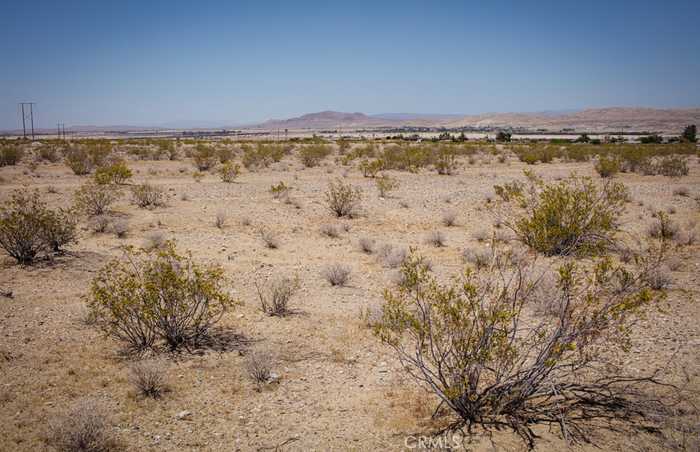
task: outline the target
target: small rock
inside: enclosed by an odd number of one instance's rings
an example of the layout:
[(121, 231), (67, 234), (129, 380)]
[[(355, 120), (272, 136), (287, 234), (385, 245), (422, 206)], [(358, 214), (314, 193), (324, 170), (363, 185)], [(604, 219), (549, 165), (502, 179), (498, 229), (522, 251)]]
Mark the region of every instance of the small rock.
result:
[(192, 413), (191, 412), (187, 410), (184, 410), (177, 413), (176, 418), (179, 420), (184, 420), (190, 418)]

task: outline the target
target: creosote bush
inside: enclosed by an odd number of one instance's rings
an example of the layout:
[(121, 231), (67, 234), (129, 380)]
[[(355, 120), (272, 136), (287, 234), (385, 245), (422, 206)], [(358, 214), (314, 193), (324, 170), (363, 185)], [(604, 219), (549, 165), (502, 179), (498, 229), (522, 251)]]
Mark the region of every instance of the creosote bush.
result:
[(327, 204), (329, 209), (338, 217), (345, 217), (352, 218), (358, 214), (359, 204), (362, 198), (362, 193), (360, 189), (349, 184), (345, 184), (341, 179), (337, 179), (329, 184), (328, 189), (325, 194)]
[(61, 251), (62, 247), (77, 240), (77, 236), (75, 215), (69, 210), (60, 209), (50, 210), (38, 191), (26, 193), (17, 189), (0, 209), (0, 246), (20, 264), (32, 264), (38, 257), (48, 257), (52, 253)]
[(91, 180), (85, 183), (75, 192), (74, 196), (76, 209), (90, 216), (103, 215), (111, 205), (121, 196), (121, 192), (114, 186), (110, 184), (106, 185), (99, 184)]
[(271, 316), (283, 317), (293, 312), (289, 305), (290, 299), (299, 288), (299, 281), (298, 277), (293, 278), (283, 277), (277, 277), (262, 283), (255, 282), (255, 284), (262, 311)]
[(620, 171), (620, 163), (617, 158), (613, 157), (601, 156), (595, 164), (595, 169), (598, 174), (603, 178), (607, 178), (612, 177)]
[(23, 156), (23, 151), (21, 147), (14, 145), (0, 145), (0, 167), (5, 166), (10, 166), (17, 165), (21, 160)]
[(86, 150), (82, 147), (71, 147), (65, 151), (64, 163), (72, 170), (75, 175), (85, 175), (90, 173), (94, 169), (94, 164)]
[(643, 431), (654, 419), (650, 410), (662, 408), (657, 394), (647, 391), (651, 385), (658, 391), (664, 388), (654, 372), (647, 376), (626, 376), (613, 364), (616, 353), (629, 353), (630, 330), (636, 320), (663, 299), (663, 294), (651, 289), (646, 276), (659, 265), (660, 254), (651, 253), (632, 267), (619, 266), (607, 257), (584, 265), (566, 261), (557, 270), (557, 290), (552, 293), (553, 317), (533, 316), (532, 295), (540, 280), (534, 261), (514, 256), (512, 252), (495, 250), (493, 258), (480, 271), (469, 269), (452, 283), (443, 284), (433, 277), (419, 256), (411, 255), (402, 266), (402, 285), (385, 291), (382, 319), (374, 326), (375, 334), (393, 350), (407, 373), (434, 394), (454, 415), (454, 421), (447, 429), (464, 429), (471, 435), (474, 428), (491, 429), (511, 428), (532, 448), (537, 438), (532, 425), (543, 424), (559, 429), (568, 441), (590, 441), (590, 428), (608, 426), (613, 430), (620, 425)]
[(240, 173), (240, 165), (234, 163), (230, 161), (228, 161), (223, 164), (219, 170), (219, 174), (222, 182), (227, 183), (231, 183), (237, 178)]
[(129, 179), (131, 178), (133, 174), (124, 161), (118, 161), (111, 164), (97, 168), (93, 177), (96, 183), (101, 184), (116, 184), (120, 185), (125, 183)]
[(380, 197), (383, 198), (388, 197), (389, 193), (395, 190), (399, 187), (399, 183), (397, 180), (386, 175), (383, 175), (375, 178), (375, 183)]
[(101, 269), (92, 281), (87, 298), (88, 309), (106, 334), (122, 342), (132, 351), (155, 349), (161, 341), (171, 350), (196, 346), (208, 337), (211, 328), (219, 321), (223, 314), (235, 304), (226, 291), (223, 269), (215, 266), (201, 266), (195, 263), (189, 255), (185, 256), (178, 254), (172, 241), (163, 246), (149, 251), (124, 247), (124, 258), (114, 260)]
[[(503, 225), (512, 230), (520, 241), (545, 255), (594, 254), (603, 252), (614, 243), (620, 216), (628, 199), (628, 193), (623, 184), (609, 181), (598, 187), (590, 178), (573, 176), (555, 183), (547, 183), (528, 172), (529, 186), (527, 190), (498, 193), (505, 204)], [(512, 207), (519, 207), (520, 211), (514, 211)]]

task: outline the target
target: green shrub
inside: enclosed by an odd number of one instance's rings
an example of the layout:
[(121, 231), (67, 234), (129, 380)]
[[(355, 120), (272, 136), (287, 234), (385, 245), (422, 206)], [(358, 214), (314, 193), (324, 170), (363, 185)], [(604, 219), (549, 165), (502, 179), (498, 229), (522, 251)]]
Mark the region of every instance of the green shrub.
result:
[(299, 152), (299, 157), (301, 161), (305, 167), (313, 167), (318, 166), (318, 164), (332, 152), (330, 146), (324, 145), (308, 145), (302, 147)]
[(601, 156), (595, 164), (594, 167), (596, 171), (601, 177), (605, 178), (609, 178), (613, 176), (619, 172), (620, 168), (620, 164), (618, 159), (614, 157)]
[(218, 158), (216, 149), (200, 143), (196, 145), (192, 158), (196, 167), (200, 171), (206, 171), (215, 166), (217, 162)]
[(359, 167), (362, 172), (364, 177), (368, 177), (372, 178), (376, 177), (377, 173), (384, 167), (384, 162), (380, 159), (374, 159), (372, 160), (365, 160), (361, 161)]
[(0, 210), (0, 246), (12, 257), (22, 264), (31, 264), (39, 257), (53, 251), (60, 251), (62, 246), (76, 241), (76, 225), (75, 216), (69, 211), (61, 209), (55, 211), (48, 209), (46, 203), (42, 200), (38, 191), (28, 193), (18, 190), (12, 193), (11, 197)]
[[(432, 276), (424, 261), (413, 253), (402, 265), (401, 285), (385, 290), (381, 318), (374, 323), (374, 332), (397, 356), (403, 371), (435, 396), (456, 418), (447, 428), (471, 433), (475, 427), (494, 429), (511, 428), (524, 440), (528, 448), (534, 448), (537, 436), (532, 428), (535, 423), (557, 428), (567, 441), (589, 441), (588, 427), (608, 425), (613, 430), (623, 422), (643, 433), (649, 426), (647, 416), (664, 406), (665, 400), (655, 391), (648, 394), (644, 391), (656, 386), (655, 374), (627, 376), (613, 363), (617, 357), (628, 355), (631, 326), (664, 297), (646, 282), (657, 261), (655, 257), (631, 270), (614, 264), (607, 258), (585, 267), (570, 262), (559, 266), (557, 283), (548, 293), (555, 319), (533, 315), (536, 290), (543, 280), (533, 261), (504, 250), (485, 260), (479, 270), (468, 270), (446, 286)], [(606, 423), (615, 418), (616, 424)]]
[(66, 149), (64, 161), (67, 166), (72, 170), (75, 175), (84, 175), (88, 174), (93, 170), (94, 166), (88, 152), (83, 147), (77, 146)]
[(338, 217), (347, 217), (351, 218), (358, 214), (358, 208), (362, 198), (362, 193), (360, 189), (349, 184), (344, 184), (341, 178), (329, 183), (328, 189), (325, 194), (327, 204), (329, 209)]
[(230, 161), (228, 161), (223, 164), (219, 170), (219, 174), (223, 182), (227, 183), (231, 183), (237, 178), (240, 173), (240, 165), (234, 163)]
[(436, 171), (441, 175), (452, 175), (457, 167), (457, 150), (452, 146), (441, 145), (436, 149), (434, 157)]
[(39, 151), (39, 157), (44, 160), (53, 163), (59, 161), (60, 157), (56, 148), (56, 147), (50, 144), (40, 146)]
[(142, 350), (156, 347), (161, 340), (171, 350), (198, 345), (206, 339), (211, 329), (234, 303), (225, 288), (224, 271), (219, 267), (204, 267), (195, 263), (189, 255), (185, 256), (178, 254), (172, 242), (167, 242), (164, 246), (150, 251), (136, 251), (131, 248), (125, 248), (125, 259), (114, 260), (101, 269), (91, 284), (87, 300), (89, 310), (106, 334), (124, 343), (133, 350)]
[(545, 184), (542, 180), (528, 173), (530, 188), (519, 193), (511, 193), (512, 199), (525, 211), (521, 214), (512, 214), (512, 206), (508, 206), (507, 221), (503, 223), (510, 228), (522, 242), (534, 249), (547, 255), (594, 254), (604, 251), (614, 242), (614, 235), (619, 226), (618, 221), (628, 197), (627, 189), (620, 183), (608, 182), (599, 188), (590, 178), (573, 176), (558, 183)]
[(274, 199), (280, 199), (285, 197), (288, 195), (291, 188), (281, 181), (279, 183), (270, 187), (270, 192)]
[(81, 211), (90, 216), (103, 215), (111, 205), (120, 197), (121, 193), (114, 185), (102, 185), (92, 181), (88, 181), (81, 186), (75, 193), (74, 197), (77, 210)]
[(2, 145), (0, 148), (0, 167), (5, 166), (12, 166), (18, 164), (21, 160), (23, 156), (23, 150), (19, 146), (13, 145)]
[(98, 167), (95, 172), (94, 177), (96, 183), (101, 184), (124, 184), (127, 180), (131, 178), (133, 174), (124, 161), (118, 161), (109, 165)]

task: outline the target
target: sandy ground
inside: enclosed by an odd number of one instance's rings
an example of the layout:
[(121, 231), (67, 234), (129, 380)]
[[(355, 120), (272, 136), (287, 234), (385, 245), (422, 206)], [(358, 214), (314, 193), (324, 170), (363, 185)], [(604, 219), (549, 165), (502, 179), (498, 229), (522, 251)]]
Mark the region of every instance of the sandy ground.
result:
[[(408, 380), (387, 348), (382, 346), (360, 319), (360, 311), (381, 302), (381, 289), (390, 284), (396, 272), (358, 249), (357, 240), (366, 236), (382, 243), (416, 247), (431, 259), (437, 274), (448, 275), (462, 268), (461, 252), (467, 247), (481, 247), (472, 234), (490, 228), (491, 220), (483, 207), (495, 184), (521, 177), (525, 165), (512, 158), (506, 163), (480, 161), (474, 165), (464, 164), (456, 175), (392, 173), (402, 184), (388, 199), (380, 199), (373, 182), (352, 169), (346, 179), (364, 190), (363, 216), (349, 221), (350, 230), (334, 240), (319, 233), (321, 225), (339, 223), (326, 210), (323, 193), (329, 181), (346, 171), (328, 158), (321, 167), (305, 169), (292, 157), (256, 173), (245, 172), (231, 185), (210, 174), (199, 184), (191, 178), (192, 165), (186, 161), (128, 162), (136, 172), (132, 182), (148, 181), (168, 190), (168, 206), (151, 210), (138, 209), (126, 196), (114, 206), (114, 214), (128, 220), (130, 233), (123, 239), (91, 232), (83, 219), (80, 241), (54, 263), (22, 268), (4, 256), (0, 262), (0, 287), (13, 290), (14, 298), (0, 298), (0, 451), (43, 449), (42, 433), (54, 414), (84, 395), (99, 398), (110, 408), (117, 434), (128, 450), (261, 450), (402, 450), (411, 444), (410, 436), (430, 432), (435, 399)], [(171, 391), (159, 400), (138, 398), (128, 380), (129, 362), (117, 355), (118, 345), (84, 322), (86, 312), (82, 298), (95, 271), (111, 257), (119, 256), (121, 244), (142, 245), (147, 233), (159, 230), (198, 260), (222, 265), (242, 306), (225, 316), (222, 324), (254, 342), (249, 347), (267, 347), (275, 352), (280, 382), (258, 391), (245, 373), (242, 353), (236, 350), (182, 355), (167, 360)], [(652, 313), (635, 336), (628, 366), (641, 371), (664, 361), (680, 345), (675, 368), (684, 369), (696, 391), (700, 386), (700, 306), (698, 302), (700, 255), (697, 244), (681, 250), (682, 265), (674, 272), (668, 310)], [(692, 196), (700, 194), (700, 165), (692, 158), (691, 175), (679, 179), (623, 174), (618, 177), (633, 192), (623, 227), (641, 235), (650, 221), (649, 208), (675, 208), (674, 218), (681, 224), (700, 217), (695, 199), (673, 195), (674, 187), (689, 187)], [(6, 199), (13, 188), (38, 187), (53, 205), (66, 205), (82, 180), (61, 164), (41, 164), (33, 174), (24, 166), (0, 168), (0, 199)], [(260, 311), (253, 282), (273, 274), (299, 276), (302, 286), (291, 302), (302, 313), (285, 318), (268, 317)], [(600, 443), (603, 450), (654, 450), (657, 444), (643, 437), (607, 434)], [(470, 446), (473, 450), (518, 450), (524, 447), (512, 433), (500, 432), (489, 438), (477, 435)], [(573, 172), (594, 175), (591, 163), (556, 163), (534, 167), (535, 172), (550, 180)], [(332, 288), (320, 274), (325, 265), (337, 262), (352, 267), (351, 281), (348, 287)], [(268, 188), (281, 180), (293, 187), (292, 196), (300, 207), (273, 200)], [(256, 231), (263, 224), (279, 233), (280, 249), (266, 249)], [(567, 446), (556, 436), (541, 428), (540, 450), (560, 450)], [(447, 234), (447, 247), (434, 248), (424, 242), (427, 234), (437, 229)], [(442, 211), (458, 212), (458, 225), (448, 228), (439, 223)], [(221, 231), (213, 225), (218, 211), (226, 212), (227, 224)], [(175, 417), (183, 409), (192, 412), (185, 420)]]

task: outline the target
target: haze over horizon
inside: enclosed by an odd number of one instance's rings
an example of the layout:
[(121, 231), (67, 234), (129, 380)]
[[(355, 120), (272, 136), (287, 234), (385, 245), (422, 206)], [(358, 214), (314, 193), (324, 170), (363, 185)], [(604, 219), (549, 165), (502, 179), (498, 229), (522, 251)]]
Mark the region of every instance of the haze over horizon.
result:
[(700, 107), (700, 61), (695, 56), (700, 45), (700, 31), (695, 22), (700, 12), (700, 2), (674, 0), (661, 4), (651, 1), (538, 2), (527, 4), (503, 1), (488, 3), (445, 1), (438, 5), (416, 1), (333, 4), (318, 1), (257, 3), (252, 1), (156, 2), (141, 3), (129, 1), (107, 4), (78, 0), (59, 3), (45, 1), (7, 4), (0, 19), (0, 52), (3, 56), (3, 69), (0, 73), (0, 129), (16, 129), (20, 124), (17, 102), (36, 101), (36, 128), (54, 128), (57, 121), (70, 125), (118, 125), (151, 126), (181, 123), (220, 125), (248, 124), (327, 110), (372, 114), (391, 113), (474, 114), (490, 112), (531, 112), (619, 106), (665, 108)]

